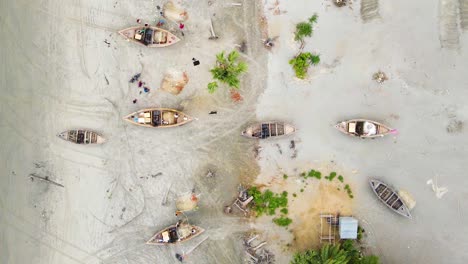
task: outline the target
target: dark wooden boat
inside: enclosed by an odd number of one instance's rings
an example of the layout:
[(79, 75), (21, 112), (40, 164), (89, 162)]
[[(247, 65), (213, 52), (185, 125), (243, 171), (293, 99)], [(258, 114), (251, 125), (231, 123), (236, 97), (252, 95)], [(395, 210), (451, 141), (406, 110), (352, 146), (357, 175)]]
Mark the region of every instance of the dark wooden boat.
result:
[(255, 124), (248, 127), (242, 132), (242, 136), (250, 138), (266, 139), (266, 138), (283, 136), (291, 134), (296, 131), (295, 127), (289, 124), (282, 122), (264, 122)]
[(149, 108), (147, 109), (143, 109), (136, 112), (130, 114), (125, 117), (124, 116), (124, 120), (136, 125), (140, 126), (156, 128), (164, 128), (180, 126), (185, 124), (193, 120), (193, 118), (180, 111), (174, 109), (164, 108)]
[(181, 224), (172, 225), (158, 232), (149, 240), (148, 240), (146, 244), (155, 245), (163, 245), (179, 243), (189, 240), (199, 235), (205, 231), (203, 228), (185, 223), (179, 223)]
[(101, 144), (105, 142), (106, 141), (104, 137), (97, 133), (93, 131), (85, 130), (69, 130), (59, 134), (58, 137), (62, 139), (73, 143), (80, 144)]
[(120, 30), (118, 33), (128, 40), (139, 44), (144, 46), (151, 47), (157, 47), (155, 48), (166, 47), (172, 45), (180, 41), (180, 39), (169, 31), (157, 27), (151, 26), (136, 26)]
[(370, 120), (362, 119), (351, 119), (353, 120), (343, 121), (335, 125), (335, 128), (344, 133), (353, 136), (363, 138), (371, 138), (382, 137), (388, 134), (396, 132), (396, 130), (390, 128), (378, 122)]
[(373, 179), (369, 180), (372, 189), (379, 199), (381, 201), (389, 208), (398, 214), (406, 217), (411, 219), (412, 217), (408, 208), (401, 198), (397, 193), (397, 192), (392, 189), (386, 184), (380, 181)]

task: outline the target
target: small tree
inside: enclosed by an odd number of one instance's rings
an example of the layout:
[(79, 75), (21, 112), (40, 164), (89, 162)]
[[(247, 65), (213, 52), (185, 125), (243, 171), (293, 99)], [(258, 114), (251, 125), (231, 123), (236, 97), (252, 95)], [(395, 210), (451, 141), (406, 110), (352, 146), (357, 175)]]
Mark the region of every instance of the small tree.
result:
[(317, 65), (320, 61), (320, 56), (318, 55), (313, 54), (309, 52), (305, 52), (303, 53), (301, 52), (295, 57), (289, 61), (289, 63), (293, 68), (295, 72), (296, 77), (300, 78), (301, 79), (305, 79), (308, 69), (310, 65)]
[(227, 84), (230, 88), (239, 89), (240, 85), (240, 80), (239, 78), (241, 74), (246, 72), (248, 68), (246, 63), (238, 60), (239, 55), (237, 51), (233, 51), (225, 57), (224, 51), (216, 55), (216, 66), (210, 70), (215, 81), (211, 82), (207, 86), (209, 93), (214, 93), (219, 86), (217, 81)]
[(316, 13), (313, 16), (308, 19), (308, 21), (296, 24), (295, 39), (296, 41), (300, 41), (301, 43), (301, 47), (305, 46), (304, 45), (304, 38), (312, 36), (313, 30), (313, 24), (317, 23), (317, 21), (318, 17)]

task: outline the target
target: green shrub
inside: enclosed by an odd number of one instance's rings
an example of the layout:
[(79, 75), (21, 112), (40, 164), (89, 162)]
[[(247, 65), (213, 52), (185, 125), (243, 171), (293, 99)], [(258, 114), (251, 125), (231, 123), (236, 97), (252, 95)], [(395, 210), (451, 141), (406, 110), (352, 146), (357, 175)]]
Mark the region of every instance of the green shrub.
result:
[(292, 223), (292, 219), (289, 219), (291, 218), (280, 216), (282, 217), (276, 218), (275, 219), (274, 217), (273, 222), (280, 226), (287, 226)]
[(305, 53), (301, 53), (289, 61), (289, 63), (293, 68), (295, 72), (296, 77), (300, 78), (301, 79), (305, 79), (308, 69), (310, 65), (317, 65), (320, 61), (320, 56), (318, 55), (313, 54), (309, 52), (303, 52)]
[(245, 62), (238, 61), (239, 55), (237, 51), (233, 51), (225, 57), (224, 51), (216, 55), (216, 63), (215, 67), (210, 70), (212, 76), (215, 81), (208, 84), (208, 92), (213, 93), (218, 89), (218, 84), (216, 80), (228, 85), (230, 88), (239, 89), (240, 85), (240, 80), (239, 78), (241, 74), (246, 72), (248, 68)]

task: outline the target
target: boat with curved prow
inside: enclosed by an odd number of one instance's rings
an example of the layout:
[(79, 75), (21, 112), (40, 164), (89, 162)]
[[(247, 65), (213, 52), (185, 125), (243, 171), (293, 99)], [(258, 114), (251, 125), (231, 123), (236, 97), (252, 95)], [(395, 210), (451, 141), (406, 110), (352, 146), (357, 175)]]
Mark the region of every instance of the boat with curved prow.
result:
[(104, 137), (96, 132), (88, 130), (69, 130), (56, 135), (60, 138), (66, 141), (68, 141), (77, 144), (101, 144), (105, 142), (106, 141)]
[(193, 118), (180, 111), (174, 109), (166, 108), (146, 108), (148, 109), (143, 109), (125, 116), (124, 120), (128, 122), (139, 126), (155, 128), (164, 128), (180, 126), (190, 122)]
[(271, 121), (273, 122), (264, 122), (255, 124), (248, 127), (241, 133), (241, 135), (250, 138), (264, 139), (272, 137), (276, 137), (285, 136), (293, 133), (297, 130), (295, 127), (289, 124), (282, 122), (277, 122)]
[(146, 242), (146, 244), (153, 245), (163, 245), (174, 244), (184, 242), (189, 240), (201, 234), (205, 231), (203, 228), (196, 226), (188, 224), (188, 223), (179, 222), (174, 225), (172, 225), (156, 233), (151, 239)]
[(371, 138), (382, 137), (388, 134), (396, 133), (396, 130), (375, 121), (364, 119), (353, 119), (351, 120), (343, 121), (338, 123), (334, 127), (340, 131), (348, 135), (363, 138)]
[(157, 48), (166, 47), (174, 44), (180, 41), (180, 39), (172, 33), (166, 30), (157, 27), (151, 26), (136, 26), (120, 30), (118, 33), (128, 40), (139, 44), (145, 46), (153, 48)]
[(378, 180), (374, 179), (370, 179), (369, 182), (372, 189), (379, 199), (382, 202), (390, 209), (398, 214), (408, 218), (412, 219), (409, 208), (406, 205), (396, 191), (391, 188), (386, 184)]

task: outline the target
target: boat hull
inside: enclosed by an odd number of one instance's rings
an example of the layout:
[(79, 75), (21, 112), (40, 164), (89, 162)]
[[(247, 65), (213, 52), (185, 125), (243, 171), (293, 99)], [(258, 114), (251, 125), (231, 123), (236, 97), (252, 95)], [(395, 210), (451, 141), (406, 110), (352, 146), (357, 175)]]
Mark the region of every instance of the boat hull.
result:
[(282, 122), (270, 121), (272, 122), (265, 122), (254, 124), (246, 128), (241, 134), (243, 136), (248, 138), (259, 139), (274, 138), (286, 136), (291, 134), (295, 132), (296, 128), (289, 124)]
[[(353, 119), (344, 121), (337, 123), (334, 127), (338, 130), (345, 134), (356, 137), (365, 138), (373, 138), (382, 137), (389, 134), (393, 132), (394, 130), (378, 122), (370, 120), (364, 119)], [(359, 131), (359, 124), (362, 124), (362, 131)], [(366, 127), (371, 127), (367, 132)]]
[(167, 128), (181, 126), (193, 121), (193, 118), (180, 111), (174, 109), (166, 108), (147, 108), (132, 113), (124, 117), (124, 120), (132, 124), (145, 127), (156, 128)]
[(172, 225), (158, 232), (150, 239), (146, 242), (146, 244), (153, 245), (168, 245), (181, 243), (187, 241), (196, 237), (203, 233), (205, 230), (202, 228), (197, 226), (191, 225), (189, 225), (190, 229), (194, 230), (194, 232), (182, 238), (174, 240), (171, 240), (170, 234), (171, 235), (177, 229), (176, 225)]
[(136, 26), (120, 30), (118, 33), (122, 36), (129, 41), (148, 47), (153, 48), (160, 48), (170, 46), (180, 41), (180, 39), (172, 33), (166, 30), (157, 27), (151, 26), (146, 27), (144, 26)]
[(62, 132), (58, 136), (58, 137), (66, 141), (71, 142), (77, 144), (102, 144), (106, 142), (105, 138), (101, 135), (93, 131), (87, 130), (70, 130)]
[(391, 188), (386, 184), (380, 181), (374, 179), (370, 179), (369, 182), (372, 189), (374, 193), (382, 203), (383, 203), (390, 209), (394, 212), (402, 216), (412, 219), (412, 217), (408, 208), (396, 191)]

